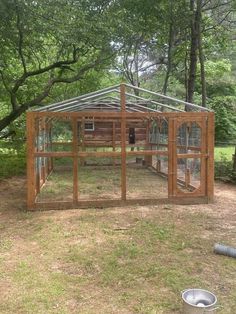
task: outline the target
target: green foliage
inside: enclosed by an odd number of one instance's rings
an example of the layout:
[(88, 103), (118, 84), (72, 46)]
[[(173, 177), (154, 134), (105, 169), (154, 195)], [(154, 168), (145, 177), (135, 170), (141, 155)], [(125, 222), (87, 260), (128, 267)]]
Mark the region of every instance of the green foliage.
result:
[(215, 147), (215, 178), (226, 178), (232, 182), (236, 183), (236, 173), (233, 169), (233, 156), (235, 152), (235, 146), (226, 146), (224, 147)]
[(25, 144), (22, 142), (18, 141), (14, 142), (0, 141), (0, 180), (4, 178), (10, 177), (14, 175), (20, 175), (25, 174), (26, 170), (26, 161)]
[(232, 162), (228, 160), (227, 155), (221, 152), (220, 157), (215, 163), (215, 178), (223, 177), (227, 177), (227, 176), (231, 175), (232, 171)]
[(214, 110), (216, 115), (215, 118), (215, 127), (216, 141), (226, 141), (231, 139), (235, 139), (236, 135), (236, 98), (234, 97), (214, 97), (210, 102), (210, 107)]
[(215, 61), (209, 60), (205, 62), (205, 66), (206, 76), (208, 79), (218, 79), (222, 77), (223, 75), (228, 74), (231, 72), (231, 68), (232, 68), (230, 60), (226, 59), (220, 59), (222, 60)]
[[(49, 101), (54, 102), (59, 99), (69, 98), (100, 87), (100, 81), (106, 68), (109, 68), (115, 49), (111, 44), (117, 33), (113, 25), (114, 8), (110, 4), (96, 0), (75, 2), (64, 0), (32, 2), (28, 0), (24, 1), (12, 1), (2, 0), (0, 7), (0, 85), (1, 98), (0, 103), (0, 130), (4, 129), (29, 108)], [(71, 83), (71, 87), (65, 88), (56, 86), (65, 83)]]
[[(17, 108), (23, 106), (23, 112), (29, 107), (63, 100), (120, 82), (125, 77), (124, 73), (127, 69), (134, 78), (134, 83), (138, 80), (142, 86), (162, 93), (168, 65), (168, 49), (170, 45), (170, 26), (174, 29), (171, 56), (171, 68), (167, 93), (183, 100), (186, 96), (186, 78), (189, 69), (190, 51), (190, 23), (192, 16), (188, 1), (121, 0), (109, 1), (93, 0), (89, 1), (47, 0), (36, 1), (1, 0), (0, 5), (0, 129), (3, 129), (2, 121)], [(219, 24), (219, 17), (233, 9), (231, 2), (221, 5), (221, 1), (211, 8), (211, 1), (204, 4), (202, 14), (202, 44), (204, 52), (207, 94), (209, 106), (216, 112), (216, 139), (221, 141), (235, 138), (235, 103), (236, 91), (234, 79), (235, 65), (235, 44), (231, 39), (234, 32), (226, 20)], [(14, 118), (5, 126), (4, 134), (11, 132), (11, 140), (25, 140), (25, 119), (22, 115), (18, 120)], [(198, 64), (194, 101), (201, 105), (200, 68)], [(48, 91), (46, 86), (54, 79), (55, 81)], [(139, 70), (152, 63), (155, 65), (144, 70)], [(135, 57), (138, 61), (138, 71), (134, 66)], [(126, 70), (123, 66), (125, 57), (128, 62)], [(57, 61), (66, 62), (51, 68)], [(15, 88), (17, 82), (21, 83)]]
[(228, 146), (216, 146), (214, 152), (214, 157), (216, 162), (222, 160), (222, 157), (224, 157), (226, 161), (232, 161), (232, 156), (234, 153), (235, 148), (234, 146), (230, 146), (226, 145)]
[(214, 61), (210, 60), (206, 61), (205, 66), (206, 79), (207, 87), (207, 95), (211, 98), (217, 96), (232, 96), (236, 95), (236, 91), (234, 81), (232, 77), (232, 65), (230, 60), (226, 59), (219, 59), (221, 60)]

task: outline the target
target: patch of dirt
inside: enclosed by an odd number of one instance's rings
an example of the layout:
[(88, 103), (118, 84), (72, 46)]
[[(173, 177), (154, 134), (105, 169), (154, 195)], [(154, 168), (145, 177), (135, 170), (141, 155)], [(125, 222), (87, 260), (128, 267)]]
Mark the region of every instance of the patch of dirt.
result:
[[(235, 284), (235, 265), (228, 259), (224, 261), (222, 256), (213, 255), (213, 244), (222, 240), (226, 244), (235, 246), (236, 232), (236, 186), (221, 182), (215, 182), (215, 200), (213, 204), (190, 205), (164, 205), (123, 207), (85, 210), (44, 211), (26, 212), (26, 178), (22, 176), (0, 181), (0, 246), (2, 250), (0, 256), (0, 295), (4, 296), (0, 300), (4, 299), (6, 293), (12, 295), (17, 291), (12, 282), (1, 276), (1, 268), (10, 275), (19, 265), (24, 268), (20, 263), (28, 257), (28, 263), (34, 263), (45, 278), (52, 271), (57, 277), (65, 275), (70, 278), (73, 284), (70, 291), (74, 292), (73, 287), (77, 280), (85, 277), (84, 269), (92, 267), (90, 275), (96, 277), (93, 273), (99, 272), (96, 268), (96, 263), (90, 264), (90, 259), (77, 263), (73, 263), (73, 248), (77, 248), (89, 250), (98, 247), (103, 247), (109, 252), (106, 242), (110, 239), (133, 241), (128, 234), (143, 220), (152, 220), (168, 225), (169, 221), (174, 224), (180, 235), (184, 233), (183, 242), (178, 243), (178, 238), (175, 244), (180, 246), (175, 248), (176, 252), (181, 251), (189, 273), (199, 266), (199, 273), (204, 275), (206, 269), (209, 287), (219, 294), (223, 303), (228, 304), (228, 296)], [(123, 288), (117, 287), (117, 292), (104, 287), (96, 286), (93, 281), (84, 284), (84, 288), (80, 287), (81, 292), (80, 297), (75, 293), (63, 301), (69, 313), (76, 313), (79, 306), (82, 313), (144, 313), (142, 308), (135, 311), (129, 309), (139, 306), (131, 301), (125, 301), (130, 296), (123, 293)], [(169, 266), (170, 271), (175, 267), (180, 268), (173, 259), (174, 254), (167, 256), (164, 244), (163, 249), (158, 252), (158, 259), (163, 259), (163, 263)], [(190, 238), (194, 238), (193, 245), (185, 248), (185, 236), (186, 232)], [(72, 261), (63, 260), (59, 256), (64, 249), (64, 256), (71, 254)], [(151, 279), (146, 281), (148, 291), (154, 288)], [(181, 313), (178, 311), (170, 312), (160, 309), (157, 313)], [(119, 298), (123, 298), (123, 309), (117, 304)], [(59, 255), (54, 255), (53, 251), (58, 247)], [(156, 289), (153, 293), (153, 297), (156, 301)], [(51, 243), (47, 242), (48, 231)], [(150, 229), (154, 237), (157, 234)], [(109, 259), (109, 268), (113, 265)], [(81, 267), (80, 263), (84, 263), (85, 268)], [(143, 232), (140, 228), (136, 232)], [(226, 310), (225, 314), (232, 313)], [(133, 289), (131, 293), (137, 293)], [(143, 302), (141, 296), (139, 302)], [(60, 306), (60, 301), (56, 306)]]
[(16, 176), (18, 177), (13, 177), (8, 179), (0, 180), (0, 214), (4, 217), (9, 214), (11, 215), (13, 212), (18, 211), (22, 211), (26, 210), (26, 180), (25, 176)]
[[(213, 231), (215, 235), (215, 241), (220, 242), (221, 237), (228, 238), (228, 244), (233, 245), (231, 238), (234, 238), (236, 227), (236, 186), (234, 185), (218, 181), (215, 184), (215, 200), (213, 204), (190, 205), (166, 205), (119, 207), (110, 209), (106, 208), (99, 210), (93, 209), (97, 218), (99, 215), (106, 224), (107, 218), (107, 211), (109, 211), (109, 220), (113, 219), (114, 230), (119, 229), (128, 229), (137, 222), (137, 216), (141, 219), (152, 217), (158, 210), (164, 211), (175, 216), (175, 223), (180, 229), (183, 222), (183, 215), (189, 214), (204, 215), (202, 219), (204, 226), (204, 232), (203, 237), (206, 238), (212, 237)], [(0, 181), (0, 230), (14, 224), (18, 230), (24, 230), (24, 227), (31, 222), (27, 220), (27, 214), (33, 215), (36, 220), (45, 221), (48, 219), (52, 219), (64, 224), (77, 219), (81, 219), (87, 212), (83, 210), (69, 210), (59, 211), (55, 210), (42, 212), (38, 211), (33, 213), (26, 211), (26, 178), (23, 176), (18, 176)], [(16, 242), (23, 244), (21, 239), (15, 239), (11, 233), (14, 243)], [(36, 249), (32, 242), (32, 246), (26, 250), (34, 252)], [(134, 217), (134, 221), (128, 221), (132, 216), (132, 212)], [(16, 255), (18, 254), (17, 245), (16, 247)], [(119, 215), (119, 221), (115, 221)], [(76, 245), (78, 239), (74, 239)], [(160, 211), (160, 220), (162, 215)], [(125, 232), (124, 230), (116, 232)], [(206, 220), (208, 215), (209, 221)], [(18, 246), (22, 248), (23, 245)], [(30, 226), (26, 228), (30, 229)], [(68, 222), (63, 222), (65, 220)]]
[[(142, 215), (146, 216), (152, 207), (156, 207), (171, 211), (177, 208), (184, 211), (202, 212), (210, 214), (216, 217), (227, 219), (229, 224), (236, 222), (236, 185), (234, 185), (218, 181), (215, 184), (215, 200), (213, 204), (179, 206), (173, 205), (144, 206), (140, 206), (134, 210), (141, 210)], [(6, 179), (0, 181), (0, 211), (1, 223), (7, 219), (15, 218), (14, 215), (20, 212), (26, 211), (26, 180), (25, 176), (19, 176)], [(63, 219), (64, 216), (74, 216), (79, 211), (75, 210), (70, 210), (68, 211), (55, 211), (45, 212), (45, 217), (55, 215), (59, 218)], [(124, 207), (115, 209), (113, 210), (123, 213), (128, 209)], [(129, 212), (133, 208), (128, 208)]]

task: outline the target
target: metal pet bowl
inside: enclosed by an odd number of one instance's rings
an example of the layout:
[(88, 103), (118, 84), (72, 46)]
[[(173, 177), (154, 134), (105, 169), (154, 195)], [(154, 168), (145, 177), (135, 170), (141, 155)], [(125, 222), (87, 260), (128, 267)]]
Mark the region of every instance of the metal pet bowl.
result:
[(182, 292), (182, 297), (184, 305), (183, 306), (183, 313), (186, 314), (201, 314), (214, 311), (218, 308), (216, 307), (215, 307), (217, 300), (216, 296), (212, 293), (206, 290), (200, 289), (187, 289)]

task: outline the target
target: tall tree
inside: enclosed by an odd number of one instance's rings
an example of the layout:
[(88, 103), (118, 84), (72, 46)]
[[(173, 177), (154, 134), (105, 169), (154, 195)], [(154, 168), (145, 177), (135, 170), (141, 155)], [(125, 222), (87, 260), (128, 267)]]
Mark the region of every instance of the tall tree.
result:
[(72, 83), (82, 79), (91, 69), (99, 69), (107, 64), (107, 62), (112, 56), (111, 42), (112, 38), (112, 23), (109, 3), (105, 1), (89, 1), (57, 0), (53, 1), (45, 0), (38, 1), (24, 0), (2, 0), (0, 7), (0, 66), (1, 88), (3, 88), (9, 104), (7, 112), (2, 113), (0, 120), (0, 131), (5, 128), (29, 108), (42, 104), (47, 98), (56, 84)]
[[(189, 75), (187, 89), (188, 87), (187, 97), (187, 101), (192, 103), (193, 102), (193, 98), (195, 87), (196, 76), (197, 62), (197, 57), (199, 41), (198, 40), (199, 36), (198, 34), (200, 27), (199, 22), (200, 24), (200, 13), (201, 7), (199, 4), (200, 0), (190, 0), (190, 15), (191, 13), (190, 24), (191, 33), (190, 40), (190, 46), (189, 71)], [(196, 1), (197, 1), (197, 5), (196, 6)]]
[(167, 92), (168, 83), (170, 75), (172, 70), (173, 62), (173, 54), (174, 36), (174, 19), (173, 4), (173, 0), (170, 0), (169, 3), (170, 4), (169, 9), (169, 26), (168, 43), (167, 62), (167, 67), (164, 81), (163, 90), (163, 91), (164, 96)]

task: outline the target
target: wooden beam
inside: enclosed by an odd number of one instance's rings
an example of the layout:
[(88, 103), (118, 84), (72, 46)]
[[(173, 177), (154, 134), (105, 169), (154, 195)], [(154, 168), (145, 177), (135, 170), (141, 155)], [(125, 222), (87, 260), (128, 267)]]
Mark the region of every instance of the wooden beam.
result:
[(73, 146), (73, 141), (71, 142), (52, 142), (52, 144), (56, 146), (59, 145), (63, 145), (68, 146), (66, 145)]
[(32, 210), (35, 206), (36, 186), (35, 164), (34, 152), (35, 150), (35, 122), (34, 115), (30, 112), (28, 112), (26, 116), (27, 116), (26, 122), (27, 132), (27, 205), (28, 209)]
[(85, 152), (79, 151), (78, 154), (78, 156), (82, 158), (87, 157), (95, 157), (99, 158), (104, 157), (119, 157), (121, 156), (121, 152), (112, 152), (114, 151), (110, 152)]
[(203, 117), (202, 119), (201, 128), (201, 152), (202, 156), (200, 160), (201, 164), (200, 165), (200, 191), (201, 195), (207, 196), (207, 187), (206, 189), (207, 183), (207, 160), (209, 156), (207, 149), (207, 130), (208, 128), (207, 123), (207, 119)]
[(190, 171), (191, 170), (187, 168), (185, 171), (185, 187), (188, 188), (190, 184), (191, 180)]
[[(46, 151), (45, 137), (47, 136), (45, 136), (46, 132), (46, 118), (44, 117), (42, 121), (42, 133), (43, 137), (42, 135), (43, 139), (42, 150), (45, 151)], [(42, 170), (42, 180), (44, 184), (46, 180), (46, 171), (45, 158), (43, 161), (43, 166), (41, 166)]]
[(35, 152), (34, 155), (36, 157), (73, 157), (74, 155), (74, 153), (72, 152)]
[[(82, 117), (81, 126), (81, 147), (83, 153), (85, 149), (85, 117)], [(82, 166), (84, 166), (85, 162), (84, 163), (84, 159), (81, 155), (80, 164)]]
[(209, 113), (208, 118), (208, 127), (207, 142), (208, 154), (209, 156), (207, 160), (207, 193), (208, 199), (211, 203), (213, 201), (214, 197), (214, 126), (215, 128), (214, 121), (214, 113)]
[(126, 85), (122, 84), (120, 86), (120, 91), (121, 111), (121, 197), (122, 201), (125, 201), (126, 199), (126, 113), (126, 106), (125, 101), (126, 103), (125, 94), (125, 86)]
[[(82, 158), (89, 157), (97, 157), (99, 158), (104, 157), (122, 157), (122, 152), (117, 151), (103, 152), (92, 152), (94, 151), (89, 152), (77, 151), (75, 152), (35, 152), (34, 155), (36, 157), (71, 157), (78, 156)], [(156, 150), (140, 150), (138, 151), (128, 151), (127, 150), (126, 155), (133, 156), (146, 156), (144, 155), (150, 156), (155, 155), (168, 156), (168, 151)]]
[[(40, 192), (40, 186), (41, 176), (41, 172), (38, 166), (38, 161), (36, 164), (35, 178), (36, 177), (36, 195)], [(35, 139), (35, 142), (37, 142), (37, 147), (35, 147), (34, 151), (38, 151), (38, 142), (40, 130), (40, 120), (38, 119), (34, 119), (35, 127), (35, 131), (34, 135)], [(31, 153), (34, 154), (34, 153), (35, 152)], [(34, 159), (35, 161), (35, 156)], [(27, 132), (28, 134), (28, 131)]]
[[(150, 120), (147, 120), (146, 129), (146, 143), (145, 148), (147, 152), (149, 149), (150, 144), (149, 141), (150, 125)], [(145, 154), (145, 163), (147, 166), (151, 166), (152, 164), (152, 153), (151, 155), (149, 154)]]
[(76, 206), (78, 199), (78, 126), (77, 119), (75, 116), (72, 121), (73, 139), (73, 151), (74, 155), (73, 160), (73, 202)]
[[(116, 143), (115, 139), (116, 135), (116, 125), (114, 121), (112, 123), (112, 148), (114, 153), (115, 151)], [(115, 158), (113, 158), (113, 166), (117, 165), (116, 164)]]
[(140, 150), (142, 151), (130, 151), (126, 152), (127, 155), (132, 156), (151, 156), (155, 155), (168, 156), (168, 151), (154, 150), (142, 150), (144, 151)]
[[(121, 112), (111, 112), (103, 111), (99, 112), (97, 111), (90, 111), (84, 112), (86, 111), (76, 112), (51, 112), (47, 111), (43, 112), (36, 112), (32, 111), (32, 114), (36, 117), (59, 117), (64, 118), (69, 117), (67, 118), (74, 117), (84, 117), (89, 119), (98, 118), (104, 118), (111, 119), (113, 118), (122, 119), (122, 109)], [(141, 119), (146, 119), (154, 117), (172, 117), (181, 118), (181, 117), (186, 119), (186, 121), (190, 119), (196, 119), (204, 116), (208, 117), (207, 116), (212, 113), (206, 112), (152, 112), (126, 112), (126, 119), (136, 119), (140, 118)]]
[(171, 198), (174, 196), (174, 192), (175, 178), (174, 174), (176, 171), (176, 159), (175, 157), (176, 153), (175, 148), (176, 150), (175, 135), (174, 129), (176, 125), (174, 118), (170, 118), (168, 122), (168, 197)]
[(208, 202), (207, 197), (190, 196), (184, 197), (174, 197), (170, 199), (166, 198), (154, 199), (129, 199), (125, 201), (114, 199), (109, 200), (105, 199), (101, 200), (81, 200), (77, 202), (76, 206), (71, 202), (66, 201), (62, 202), (37, 202), (35, 207), (40, 210), (56, 210), (54, 209), (60, 210), (78, 208), (105, 208), (109, 207), (128, 206), (133, 205), (142, 206), (147, 205), (170, 204), (177, 204), (181, 205), (196, 204), (204, 204)]
[(208, 156), (208, 155), (206, 152), (205, 154), (203, 153), (198, 152), (200, 153), (188, 153), (178, 154), (178, 158), (199, 158), (203, 157), (207, 158)]

